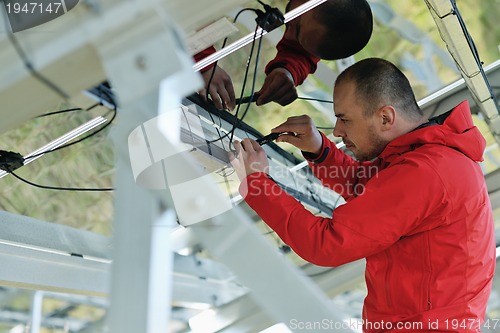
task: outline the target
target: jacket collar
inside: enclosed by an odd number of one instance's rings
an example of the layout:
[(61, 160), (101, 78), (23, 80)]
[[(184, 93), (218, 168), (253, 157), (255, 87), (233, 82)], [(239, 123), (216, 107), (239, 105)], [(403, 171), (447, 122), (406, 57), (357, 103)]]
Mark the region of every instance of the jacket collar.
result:
[(397, 138), (388, 144), (378, 157), (389, 163), (399, 156), (405, 153), (425, 144), (434, 144), (446, 146), (459, 151), (475, 161), (482, 161), (482, 156), (486, 143), (481, 133), (473, 123), (469, 106), (467, 101), (463, 101), (450, 111), (433, 118), (416, 128), (412, 131)]

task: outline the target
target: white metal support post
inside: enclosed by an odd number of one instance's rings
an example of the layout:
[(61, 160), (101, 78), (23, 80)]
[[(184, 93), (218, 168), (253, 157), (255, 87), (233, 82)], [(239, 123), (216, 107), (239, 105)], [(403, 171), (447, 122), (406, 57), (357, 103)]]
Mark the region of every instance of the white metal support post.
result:
[[(173, 26), (154, 15), (148, 15), (147, 20), (138, 19), (125, 29), (110, 36), (103, 36), (95, 42), (111, 84), (116, 90), (121, 109), (118, 125), (113, 138), (116, 144), (116, 179), (114, 247), (109, 323), (111, 333), (145, 332), (150, 333), (165, 332), (170, 308), (170, 293), (171, 277), (168, 273), (172, 260), (165, 235), (163, 245), (159, 246), (162, 238), (152, 226), (158, 221), (162, 202), (169, 208), (173, 207), (168, 188), (168, 183), (175, 180), (176, 175), (167, 173), (165, 178), (157, 181), (166, 183), (167, 191), (153, 193), (135, 185), (127, 147), (129, 135), (135, 128), (144, 128), (143, 124), (156, 116), (159, 106), (174, 107), (181, 97), (196, 89), (197, 81), (187, 77), (182, 72), (190, 58), (183, 51)], [(275, 320), (289, 324), (295, 321), (303, 323), (321, 323), (326, 320), (340, 324), (344, 318), (333, 307), (324, 293), (285, 258), (260, 234), (249, 218), (242, 214), (239, 208), (234, 208), (192, 227), (197, 237), (209, 251), (220, 259), (252, 290), (251, 294), (262, 308)], [(176, 203), (176, 208), (192, 206), (198, 197), (217, 196), (218, 189), (212, 184), (201, 182), (194, 197), (182, 196)], [(190, 161), (179, 158), (178, 165), (169, 160), (165, 169), (179, 172), (190, 168)], [(185, 219), (196, 222), (200, 212), (213, 208), (195, 204)], [(170, 99), (159, 102), (160, 95), (158, 90), (164, 78), (171, 81), (161, 85)], [(146, 136), (147, 150), (144, 155), (145, 162), (155, 161)], [(164, 149), (175, 146), (175, 142), (165, 139)], [(351, 332), (341, 327), (338, 332)], [(183, 78), (175, 82), (176, 75)], [(193, 75), (192, 66), (187, 66)], [(305, 331), (300, 328), (294, 331)]]
[(278, 322), (283, 322), (296, 332), (305, 332), (310, 331), (310, 325), (330, 325), (338, 332), (352, 332), (347, 325), (341, 325), (345, 318), (340, 311), (333, 306), (324, 293), (314, 282), (296, 267), (285, 257), (279, 254), (275, 247), (266, 239), (262, 236), (249, 218), (242, 214), (241, 209), (237, 207), (209, 220), (191, 227), (195, 234), (203, 245), (214, 255), (228, 266), (239, 278), (242, 283), (251, 289), (251, 295), (259, 306)]
[[(141, 114), (149, 109), (153, 110), (158, 97), (156, 93), (141, 98), (142, 104), (123, 103), (119, 128), (115, 131), (114, 136), (116, 157), (114, 235), (113, 261), (111, 278), (109, 322), (110, 332), (145, 332), (150, 333), (161, 331), (165, 331), (169, 308), (169, 294), (160, 295), (164, 300), (158, 299), (159, 304), (150, 304), (154, 295), (154, 288), (158, 287), (153, 284), (153, 242), (154, 224), (160, 215), (160, 201), (153, 194), (135, 185), (130, 168), (126, 145), (128, 133), (127, 125), (139, 120)], [(161, 317), (156, 319), (150, 317), (151, 306), (161, 307), (165, 311)], [(160, 287), (161, 291), (170, 286), (169, 277), (167, 276)], [(170, 254), (166, 250), (163, 265), (170, 266)], [(118, 97), (122, 96), (118, 90)]]
[(491, 87), (485, 75), (476, 53), (472, 48), (471, 41), (467, 35), (465, 26), (461, 26), (460, 14), (458, 8), (455, 8), (453, 0), (426, 0), (426, 3), (444, 42), (446, 43), (448, 50), (455, 61), (468, 88), (479, 109), (484, 116), (496, 141), (500, 143), (500, 107), (496, 98), (492, 92)]
[(42, 312), (43, 300), (44, 296), (42, 291), (34, 291), (32, 296), (31, 309), (31, 314), (30, 333), (39, 333), (40, 331), (41, 324), (42, 320)]
[[(231, 269), (243, 284), (251, 290), (250, 294), (261, 308), (275, 321), (285, 323), (297, 332), (307, 331), (307, 327), (326, 323), (340, 332), (351, 332), (343, 322), (346, 317), (342, 316), (341, 311), (334, 308), (326, 296), (315, 283), (276, 250), (269, 240), (262, 236), (250, 218), (244, 214), (238, 206), (228, 210), (212, 201), (225, 199), (213, 180), (198, 174), (194, 165), (185, 154), (170, 155), (165, 153), (163, 158), (161, 152), (176, 150), (174, 145), (150, 126), (142, 126), (147, 128), (142, 137), (137, 129), (132, 136), (133, 140), (139, 140), (146, 151), (142, 168), (143, 172), (136, 171), (137, 180), (141, 180), (142, 175), (148, 175), (150, 180), (144, 184), (165, 186), (171, 193), (180, 221), (189, 227), (198, 240), (208, 251)], [(203, 332), (207, 332), (207, 322), (202, 322)], [(139, 170), (134, 162), (134, 170)], [(148, 157), (148, 153), (157, 159)], [(294, 323), (299, 323), (296, 328)], [(137, 153), (133, 156), (141, 156)]]
[[(111, 40), (104, 36), (95, 42), (109, 79), (116, 92), (120, 106), (120, 113), (113, 139), (115, 143), (116, 159), (116, 180), (114, 238), (114, 254), (113, 258), (109, 320), (110, 332), (131, 333), (141, 332), (148, 333), (167, 332), (171, 298), (171, 286), (173, 258), (169, 249), (168, 238), (170, 231), (176, 224), (175, 216), (170, 208), (163, 206), (159, 195), (136, 185), (131, 169), (127, 143), (129, 135), (133, 129), (158, 114), (160, 81), (167, 77), (173, 77), (187, 67), (192, 74), (191, 63), (179, 44), (179, 39), (173, 26), (155, 14), (145, 17), (139, 17), (125, 29), (114, 34)], [(181, 99), (180, 93), (173, 91), (169, 97)], [(186, 82), (185, 87), (193, 86), (192, 91), (196, 88), (193, 83)], [(181, 87), (184, 82), (177, 82)]]

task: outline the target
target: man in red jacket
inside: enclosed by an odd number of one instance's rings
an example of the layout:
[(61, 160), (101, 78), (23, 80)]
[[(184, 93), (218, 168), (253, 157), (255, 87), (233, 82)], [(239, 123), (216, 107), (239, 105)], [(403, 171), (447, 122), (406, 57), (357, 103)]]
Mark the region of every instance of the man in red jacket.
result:
[[(277, 55), (266, 67), (265, 72), (267, 76), (263, 85), (258, 94), (257, 106), (273, 101), (285, 106), (297, 98), (296, 86), (300, 85), (310, 73), (314, 72), (320, 59), (331, 60), (349, 57), (362, 49), (368, 42), (371, 36), (373, 24), (371, 9), (366, 0), (327, 0), (326, 2), (303, 14), (288, 23), (283, 37), (277, 45)], [(224, 105), (231, 110), (235, 107), (235, 97), (231, 79), (222, 68), (217, 67), (210, 85), (209, 93), (216, 107), (222, 109)], [(213, 47), (196, 54), (194, 59), (198, 61), (215, 52)], [(306, 0), (291, 0), (288, 4), (286, 10), (290, 11), (308, 1)], [(201, 70), (206, 86), (212, 73), (211, 65)], [(202, 90), (199, 95), (206, 96), (206, 90)]]
[(363, 308), (364, 328), (366, 332), (401, 331), (479, 332), (490, 293), (495, 266), (495, 241), (491, 207), (483, 175), (479, 165), (485, 146), (485, 139), (473, 124), (468, 103), (464, 101), (449, 112), (427, 121), (418, 106), (408, 80), (396, 66), (382, 59), (371, 58), (360, 61), (340, 74), (334, 88), (334, 110), (337, 120), (333, 134), (341, 138), (356, 159), (351, 158), (317, 130), (309, 116), (292, 117), (272, 131), (283, 133), (277, 141), (287, 142), (301, 149), (314, 173), (324, 185), (339, 192), (347, 202), (334, 210), (332, 218), (316, 217), (292, 197), (280, 189), (268, 174), (267, 154), (255, 141), (248, 139), (235, 143), (238, 157), (233, 164), (241, 179), (240, 191), (246, 201), (261, 217), (296, 253), (309, 262), (323, 266), (337, 266), (366, 257), (366, 281), (368, 293)]

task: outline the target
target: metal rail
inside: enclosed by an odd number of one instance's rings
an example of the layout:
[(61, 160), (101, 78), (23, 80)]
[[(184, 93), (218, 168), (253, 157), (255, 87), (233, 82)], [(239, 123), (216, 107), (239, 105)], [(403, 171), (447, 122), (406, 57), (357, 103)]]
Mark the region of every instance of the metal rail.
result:
[[(194, 71), (198, 71), (204, 68), (245, 46), (252, 42), (254, 38), (257, 39), (268, 33), (264, 30), (262, 28), (258, 28), (257, 30), (238, 40), (220, 50), (205, 58), (196, 63), (193, 67)], [(294, 9), (284, 15), (286, 23), (321, 4), (327, 0), (311, 0)]]

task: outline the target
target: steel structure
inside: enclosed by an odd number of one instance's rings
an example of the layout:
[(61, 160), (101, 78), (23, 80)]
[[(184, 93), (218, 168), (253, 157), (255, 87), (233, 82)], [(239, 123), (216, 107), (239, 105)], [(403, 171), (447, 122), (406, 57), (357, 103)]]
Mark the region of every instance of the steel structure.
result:
[[(84, 3), (57, 20), (48, 23), (44, 28), (58, 33), (17, 33), (20, 44), (30, 50), (30, 56), (40, 73), (59, 83), (70, 97), (109, 78), (121, 106), (120, 121), (113, 134), (117, 154), (114, 237), (112, 250), (110, 240), (90, 233), (6, 213), (0, 213), (0, 255), (2, 259), (0, 282), (5, 286), (63, 292), (93, 297), (86, 300), (104, 307), (109, 305), (101, 298), (109, 295), (110, 307), (108, 325), (111, 332), (158, 332), (167, 330), (168, 316), (177, 317), (170, 301), (210, 304), (219, 308), (206, 332), (264, 329), (276, 322), (288, 323), (292, 320), (319, 322), (326, 318), (341, 321), (345, 318), (328, 298), (348, 289), (360, 281), (364, 262), (357, 262), (310, 278), (308, 268), (300, 270), (263, 237), (247, 214), (238, 207), (200, 219), (200, 212), (207, 210), (206, 197), (222, 198), (220, 191), (209, 179), (203, 178), (197, 184), (196, 191), (180, 198), (174, 198), (169, 190), (176, 176), (162, 173), (159, 189), (149, 190), (137, 185), (131, 166), (129, 146), (130, 134), (140, 128), (143, 136), (134, 137), (145, 147), (142, 157), (132, 156), (146, 168), (159, 164), (161, 172), (166, 170), (164, 158), (154, 151), (144, 126), (160, 112), (179, 120), (176, 110), (182, 98), (198, 89), (201, 80), (193, 71), (193, 64), (182, 43), (183, 37), (177, 26), (187, 31), (219, 17), (221, 13), (236, 7), (245, 1), (211, 1), (204, 11), (197, 10), (198, 4), (164, 0), (132, 1), (107, 0), (94, 7)], [(0, 111), (4, 120), (0, 124), (0, 132), (13, 128), (59, 101), (61, 97), (30, 75), (7, 38), (0, 38), (0, 58), (8, 65), (0, 69), (0, 99), (5, 107)], [(445, 41), (464, 74), (464, 83), (471, 90), (478, 106), (496, 136), (500, 133), (498, 106), (467, 47), (462, 39), (449, 0), (428, 1), (428, 5)], [(175, 255), (173, 251), (193, 243), (200, 244), (221, 261)], [(180, 245), (174, 208), (187, 207), (185, 218), (196, 222)], [(179, 138), (168, 133), (160, 138), (164, 149), (177, 153), (181, 152)], [(191, 157), (179, 154), (180, 158), (169, 168), (195, 169)], [(33, 310), (40, 307), (41, 298), (51, 294), (34, 293)], [(498, 187), (492, 174), (487, 180), (493, 194)], [(44, 321), (33, 311), (33, 322)], [(422, 106), (428, 107), (436, 100), (422, 101)], [(160, 136), (167, 131), (161, 127), (154, 135)], [(453, 89), (462, 89), (459, 82)], [(497, 64), (490, 70), (496, 73)]]

